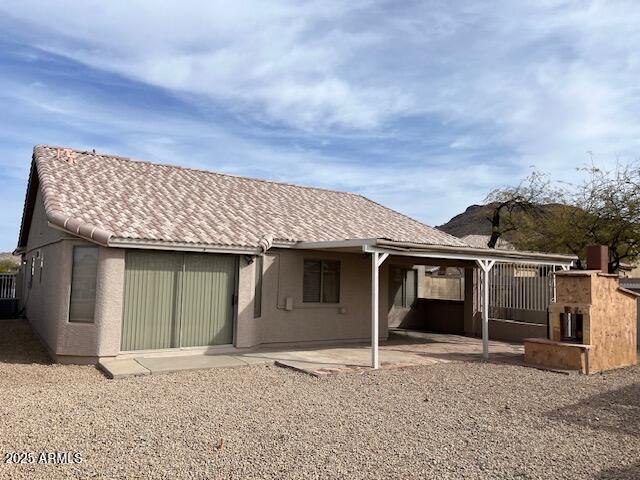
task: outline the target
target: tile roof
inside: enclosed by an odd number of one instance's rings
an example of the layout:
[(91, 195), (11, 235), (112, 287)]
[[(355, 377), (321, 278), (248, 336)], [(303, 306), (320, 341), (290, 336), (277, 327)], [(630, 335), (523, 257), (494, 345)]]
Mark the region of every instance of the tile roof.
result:
[(434, 245), (466, 246), (461, 240), (378, 204), (360, 195), (236, 176), (62, 148), (40, 145), (34, 148), (34, 161), (49, 221), (75, 233), (106, 243), (111, 238), (197, 244), (209, 246), (233, 246), (256, 247), (262, 236), (269, 235), (279, 241), (319, 241), (361, 238), (381, 238)]

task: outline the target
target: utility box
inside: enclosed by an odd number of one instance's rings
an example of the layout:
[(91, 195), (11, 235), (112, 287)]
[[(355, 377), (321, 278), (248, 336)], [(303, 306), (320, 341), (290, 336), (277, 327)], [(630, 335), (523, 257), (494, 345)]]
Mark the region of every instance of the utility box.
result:
[(557, 369), (578, 370), (587, 374), (637, 364), (637, 300), (638, 294), (620, 287), (618, 276), (604, 273), (598, 270), (556, 272), (556, 301), (549, 306), (549, 338), (525, 339), (525, 363)]

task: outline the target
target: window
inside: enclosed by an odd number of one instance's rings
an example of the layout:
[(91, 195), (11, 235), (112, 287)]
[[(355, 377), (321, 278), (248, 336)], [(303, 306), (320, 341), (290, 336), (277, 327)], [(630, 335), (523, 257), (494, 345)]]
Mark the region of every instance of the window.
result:
[(74, 247), (73, 252), (71, 291), (69, 311), (69, 322), (93, 323), (95, 306), (98, 253), (98, 247), (86, 247)]
[(410, 308), (416, 300), (417, 294), (417, 270), (395, 267), (392, 270), (391, 275), (392, 275), (390, 284), (393, 301), (393, 305), (399, 307)]
[(339, 303), (340, 297), (340, 261), (318, 260), (304, 260), (303, 290), (303, 302), (308, 303)]
[(262, 295), (263, 271), (263, 256), (257, 256), (255, 262), (255, 281), (254, 304), (254, 318), (258, 318), (261, 317)]
[(35, 257), (32, 257), (31, 260), (29, 278), (29, 282), (28, 284), (30, 290), (32, 287), (34, 274), (35, 268)]
[(43, 272), (44, 262), (44, 256), (40, 254), (39, 250), (38, 253), (40, 257), (39, 266), (39, 283), (42, 283)]

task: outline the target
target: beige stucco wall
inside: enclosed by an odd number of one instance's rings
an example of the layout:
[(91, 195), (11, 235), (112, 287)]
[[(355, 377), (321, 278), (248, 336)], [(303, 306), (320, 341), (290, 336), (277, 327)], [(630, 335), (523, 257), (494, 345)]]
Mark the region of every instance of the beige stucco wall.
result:
[[(265, 255), (264, 264), (262, 316), (253, 319), (253, 293), (255, 285), (255, 262), (248, 266), (241, 259), (236, 346), (241, 347), (268, 344), (314, 343), (318, 342), (368, 340), (371, 334), (371, 260), (368, 255), (331, 252), (281, 250), (273, 249)], [(337, 260), (341, 262), (340, 288), (340, 302), (336, 304), (310, 304), (302, 302), (303, 286), (303, 264), (305, 259), (316, 259)], [(380, 270), (380, 288), (379, 337), (387, 338), (387, 278), (388, 266), (383, 264)], [(287, 297), (292, 299), (293, 309), (288, 312), (285, 308)]]
[[(238, 297), (236, 323), (234, 334), (235, 346), (240, 348), (245, 347), (251, 347), (260, 343), (260, 330), (261, 324), (258, 319), (254, 319), (254, 304), (255, 276), (256, 261), (250, 264), (242, 256), (239, 261), (238, 284)], [(265, 303), (269, 301), (263, 296), (263, 312)]]
[[(51, 351), (55, 350), (58, 332), (58, 322), (53, 320), (58, 318), (62, 308), (63, 296), (60, 258), (64, 249), (64, 242), (66, 237), (63, 233), (48, 227), (40, 190), (38, 191), (31, 221), (25, 255), (26, 265), (23, 261), (21, 273), (21, 307), (35, 330)], [(33, 278), (30, 285), (30, 272), (32, 259), (38, 255), (42, 260), (37, 260), (34, 270)]]
[(120, 344), (123, 292), (124, 266), (124, 250), (99, 247), (99, 251), (94, 319), (94, 323), (76, 323), (68, 322), (71, 273), (73, 246), (87, 242), (65, 242), (65, 247), (61, 259), (63, 273), (64, 297), (68, 301), (62, 302), (62, 307), (57, 321), (59, 330), (55, 352), (58, 355), (88, 357), (105, 357), (117, 355), (120, 349)]
[[(97, 278), (96, 306), (94, 314), (94, 324), (68, 323), (68, 316), (71, 280), (73, 246), (93, 244), (66, 234), (48, 226), (40, 193), (38, 192), (29, 233), (25, 256), (27, 261), (22, 272), (22, 292), (21, 305), (27, 318), (54, 358), (60, 361), (73, 361), (77, 363), (92, 363), (100, 356), (114, 356), (119, 350), (122, 303), (122, 290), (124, 274), (124, 250), (99, 247), (99, 256)], [(39, 260), (36, 261), (33, 279), (29, 287), (31, 259), (39, 255), (42, 260), (42, 269)]]
[[(239, 348), (278, 344), (298, 344), (340, 341), (369, 341), (371, 333), (371, 259), (369, 255), (346, 253), (273, 249), (265, 255), (264, 266), (262, 316), (254, 319), (255, 262), (249, 264), (244, 257), (240, 256), (239, 267), (234, 343)], [(48, 226), (40, 195), (38, 193), (25, 255), (27, 262), (23, 284), (23, 304), (27, 318), (56, 360), (83, 363), (95, 362), (98, 358), (118, 355), (120, 350), (125, 262), (125, 249), (99, 247), (99, 253), (94, 323), (69, 323), (68, 319), (72, 269), (73, 247), (91, 243), (66, 234)], [(339, 304), (308, 304), (302, 302), (304, 259), (340, 260), (341, 266)], [(388, 280), (390, 262), (386, 261), (380, 268), (379, 301), (379, 335), (383, 340), (388, 334), (389, 293)], [(36, 265), (32, 287), (28, 286), (30, 261), (38, 252), (44, 259), (41, 280), (39, 264)], [(293, 310), (287, 311), (285, 306), (288, 296), (293, 300)]]

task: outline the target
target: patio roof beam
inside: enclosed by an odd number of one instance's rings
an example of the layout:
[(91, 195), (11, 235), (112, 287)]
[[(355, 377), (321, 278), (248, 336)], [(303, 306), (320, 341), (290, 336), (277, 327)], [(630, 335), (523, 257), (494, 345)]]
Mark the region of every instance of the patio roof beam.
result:
[(437, 251), (422, 251), (398, 249), (387, 247), (363, 246), (363, 252), (368, 253), (377, 252), (381, 254), (384, 253), (400, 256), (426, 258), (460, 260), (468, 260), (473, 261), (484, 260), (496, 262), (515, 263), (537, 265), (553, 265), (569, 269), (569, 267), (573, 264), (572, 260), (561, 261), (558, 259), (546, 259), (531, 257), (526, 257), (518, 255), (508, 256), (507, 255), (493, 256), (491, 254), (469, 253), (450, 251), (445, 252)]

